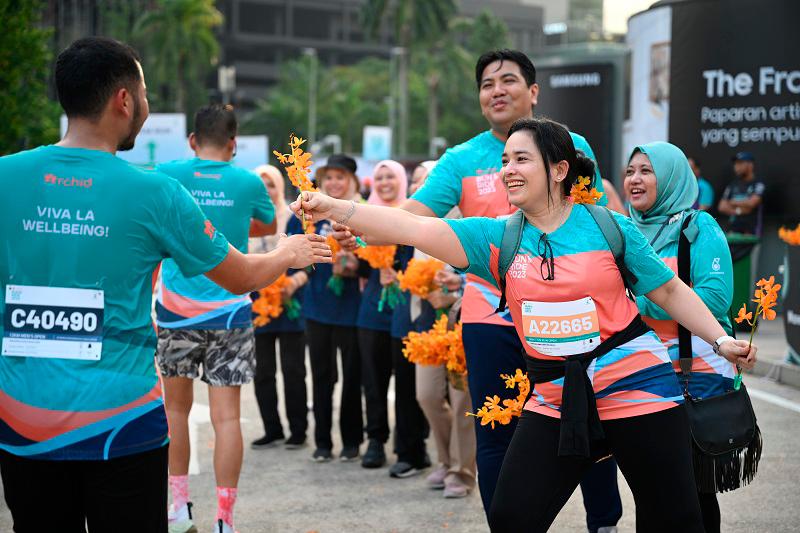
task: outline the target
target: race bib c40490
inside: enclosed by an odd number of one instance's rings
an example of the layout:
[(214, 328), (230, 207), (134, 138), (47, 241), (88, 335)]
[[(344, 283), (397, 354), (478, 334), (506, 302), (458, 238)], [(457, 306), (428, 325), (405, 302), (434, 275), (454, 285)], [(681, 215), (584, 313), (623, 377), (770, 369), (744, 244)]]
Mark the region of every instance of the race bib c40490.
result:
[(595, 303), (590, 296), (578, 300), (566, 302), (539, 302), (523, 301), (522, 306), (522, 316), (525, 339), (529, 346), (543, 355), (564, 357), (591, 351), (600, 344), (600, 335), (599, 322)]
[(2, 346), (2, 356), (14, 356), (92, 360), (99, 360), (101, 356), (103, 334), (104, 290), (14, 285), (7, 285), (6, 288)]

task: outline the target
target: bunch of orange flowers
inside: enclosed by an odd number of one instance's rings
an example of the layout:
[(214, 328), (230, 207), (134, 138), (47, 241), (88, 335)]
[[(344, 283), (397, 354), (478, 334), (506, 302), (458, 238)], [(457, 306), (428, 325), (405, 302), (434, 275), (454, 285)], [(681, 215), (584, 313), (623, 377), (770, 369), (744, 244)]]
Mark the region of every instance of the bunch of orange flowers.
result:
[(595, 188), (587, 189), (593, 180), (589, 177), (583, 177), (579, 176), (577, 182), (572, 187), (570, 191), (570, 197), (575, 204), (596, 204), (599, 199), (604, 195)]
[[(270, 285), (258, 291), (259, 297), (252, 303), (252, 309), (257, 315), (253, 321), (254, 326), (259, 327), (266, 325), (273, 319), (278, 318), (284, 311), (284, 303), (282, 293), (282, 289), (290, 284), (291, 280), (286, 274), (282, 274), (277, 280)], [(287, 313), (290, 308), (299, 311), (299, 303), (293, 299), (287, 302)]]
[(371, 267), (376, 269), (383, 268), (391, 268), (394, 262), (395, 253), (397, 249), (397, 245), (373, 246), (369, 246), (357, 248), (355, 252), (356, 256), (367, 261)]
[(411, 259), (408, 264), (406, 270), (398, 273), (397, 277), (400, 289), (408, 291), (412, 294), (421, 298), (425, 298), (439, 287), (434, 283), (434, 279), (437, 273), (444, 268), (444, 263), (436, 259), (431, 258), (427, 259)]
[(788, 228), (781, 227), (778, 232), (780, 238), (785, 242), (790, 245), (794, 245), (795, 246), (800, 245), (800, 224), (798, 224), (796, 228), (790, 231)]
[[(272, 152), (285, 167), (290, 181), (300, 192), (312, 191), (316, 190), (310, 178), (310, 170), (313, 163), (311, 159), (312, 154), (303, 151), (301, 147), (307, 140), (298, 137), (291, 133), (289, 142), (290, 154), (283, 154), (277, 151)], [(309, 225), (301, 212), (303, 226), (304, 232), (309, 233), (314, 231), (313, 226)]]
[(518, 388), (519, 392), (516, 398), (501, 400), (499, 396), (487, 396), (483, 407), (480, 408), (477, 413), (465, 413), (469, 416), (474, 416), (480, 419), (482, 426), (489, 425), (494, 429), (496, 423), (503, 425), (508, 425), (515, 416), (521, 416), (525, 401), (530, 391), (530, 383), (526, 373), (523, 373), (521, 369), (516, 369), (515, 375), (501, 374), (500, 376), (505, 382), (506, 388), (511, 389)]
[[(777, 317), (774, 308), (777, 304), (778, 293), (781, 288), (781, 284), (775, 284), (775, 279), (773, 275), (768, 279), (761, 278), (756, 284), (758, 288), (754, 291), (754, 297), (751, 301), (757, 304), (755, 314), (747, 311), (747, 304), (744, 302), (738, 312), (738, 316), (734, 319), (738, 325), (745, 321), (751, 326), (751, 330), (748, 344), (752, 344), (752, 340), (757, 327), (759, 318), (766, 320), (773, 320)], [(734, 387), (738, 390), (741, 383), (741, 371), (738, 371), (734, 383)]]
[(429, 366), (436, 366), (445, 365), (448, 371), (458, 374), (466, 374), (466, 367), (461, 324), (457, 324), (453, 329), (448, 329), (448, 316), (443, 314), (429, 331), (420, 333), (411, 331), (404, 340), (403, 355), (412, 363)]

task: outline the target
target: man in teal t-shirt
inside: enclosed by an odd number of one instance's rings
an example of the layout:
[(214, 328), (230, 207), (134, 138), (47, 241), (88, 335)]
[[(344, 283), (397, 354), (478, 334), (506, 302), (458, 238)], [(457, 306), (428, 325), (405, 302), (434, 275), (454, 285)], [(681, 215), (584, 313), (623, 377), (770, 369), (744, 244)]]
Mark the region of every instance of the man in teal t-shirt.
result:
[(209, 221), (179, 182), (161, 173), (139, 169), (114, 156), (117, 151), (130, 149), (149, 112), (143, 75), (137, 54), (124, 44), (103, 37), (78, 39), (58, 56), (54, 75), (60, 102), (69, 120), (67, 133), (60, 143), (0, 158), (0, 238), (0, 342), (0, 473), (16, 531), (83, 531), (87, 523), (90, 531), (167, 531), (167, 423), (154, 358), (156, 339), (151, 318), (152, 274), (162, 260), (170, 257), (185, 276), (205, 274), (225, 288), (239, 294), (272, 282), (289, 267), (302, 267), (315, 261), (329, 261), (321, 239), (301, 236), (284, 240), (278, 253), (244, 256)]
[[(156, 307), (159, 331), (157, 357), (165, 386), (167, 415), (173, 447), (170, 451), (169, 480), (173, 501), (169, 519), (171, 531), (191, 530), (192, 525), (188, 495), (188, 473), (190, 445), (188, 419), (193, 397), (193, 379), (199, 377), (202, 365), (202, 378), (209, 386), (209, 401), (212, 412), (226, 414), (215, 419), (215, 450), (214, 468), (217, 479), (218, 509), (216, 518), (232, 528), (232, 516), (242, 458), (242, 437), (239, 423), (240, 387), (252, 381), (255, 371), (255, 346), (250, 295), (236, 295), (215, 284), (205, 276), (185, 277), (173, 260), (163, 262)], [(275, 232), (274, 208), (263, 182), (257, 175), (230, 164), (236, 149), (237, 120), (231, 105), (211, 104), (197, 111), (189, 141), (196, 158), (162, 164), (157, 169), (175, 178), (186, 188), (215, 227), (225, 234), (232, 246), (245, 254), (252, 223), (254, 237)]]
[(697, 179), (698, 189), (698, 196), (693, 207), (703, 211), (708, 211), (714, 204), (714, 192), (713, 188), (709, 182), (701, 176), (700, 162), (695, 158), (688, 158), (689, 163), (692, 170)]

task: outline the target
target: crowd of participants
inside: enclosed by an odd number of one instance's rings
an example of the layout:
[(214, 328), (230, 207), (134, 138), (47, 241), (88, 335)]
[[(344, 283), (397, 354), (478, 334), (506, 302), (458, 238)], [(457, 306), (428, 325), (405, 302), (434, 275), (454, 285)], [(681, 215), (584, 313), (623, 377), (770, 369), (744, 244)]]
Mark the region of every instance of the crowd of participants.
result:
[[(229, 163), (236, 151), (237, 118), (231, 106), (209, 105), (197, 112), (189, 142), (197, 157), (142, 171), (113, 156), (131, 146), (148, 113), (144, 75), (136, 52), (117, 41), (93, 37), (77, 41), (58, 56), (55, 72), (59, 98), (70, 124), (61, 142), (0, 159), (0, 180), (21, 194), (0, 200), (5, 245), (0, 268), (5, 297), (4, 315), (54, 313), (73, 308), (101, 317), (101, 330), (85, 326), (51, 339), (34, 325), (5, 320), (4, 357), (0, 357), (0, 471), (16, 531), (195, 531), (189, 488), (189, 417), (195, 377), (208, 384), (218, 505), (213, 531), (231, 533), (243, 452), (240, 418), (241, 386), (252, 381), (265, 431), (250, 447), (303, 450), (310, 441), (313, 462), (360, 461), (362, 468), (384, 468), (391, 436), (391, 478), (424, 475), (424, 484), (450, 498), (467, 497), (477, 485), (491, 531), (546, 531), (577, 486), (581, 485), (589, 532), (614, 532), (623, 511), (616, 480), (619, 466), (634, 495), (638, 531), (720, 531), (720, 513), (715, 493), (697, 489), (683, 391), (707, 398), (731, 390), (737, 368), (752, 368), (757, 349), (731, 337), (732, 265), (724, 233), (707, 213), (693, 168), (679, 147), (659, 141), (636, 146), (627, 162), (622, 199), (601, 176), (588, 140), (549, 119), (533, 118), (538, 96), (535, 67), (527, 56), (511, 49), (488, 52), (478, 59), (475, 71), (478, 102), (490, 128), (408, 173), (400, 163), (386, 159), (373, 168), (370, 193), (362, 195), (356, 160), (344, 154), (331, 155), (315, 174), (317, 191), (288, 204), (284, 176), (268, 164), (248, 172)], [(432, 327), (438, 310), (449, 308), (460, 299), (468, 388), (453, 387), (444, 367), (415, 366), (403, 356), (403, 337)], [(381, 292), (412, 259), (430, 256), (452, 266), (436, 275), (441, 288), (424, 299), (407, 297), (391, 309), (380, 306)], [(494, 429), (462, 414), (480, 409), (487, 396), (507, 396), (500, 374), (512, 374), (526, 369), (533, 385), (521, 417)], [(48, 212), (44, 206), (91, 219), (110, 228), (105, 237), (80, 237), (51, 230), (31, 238), (21, 220)], [(740, 221), (759, 210), (750, 153), (736, 155), (738, 182), (727, 189), (718, 210)], [(254, 329), (250, 294), (286, 274), (283, 299), (298, 299), (302, 311)], [(586, 318), (585, 335), (543, 340), (530, 332), (542, 321), (565, 316)], [(612, 227), (595, 218), (610, 210), (572, 203), (569, 192), (580, 176), (591, 176), (603, 203), (628, 215), (607, 215)], [(392, 267), (375, 269), (355, 255), (356, 234), (371, 244), (399, 244)], [(692, 332), (692, 379), (679, 371), (678, 325)], [(681, 281), (676, 275), (679, 240), (688, 235), (692, 257), (690, 279)], [(339, 448), (333, 448), (334, 386), (339, 383)], [(519, 234), (507, 265), (504, 233), (515, 220)], [(309, 436), (306, 351), (311, 374), (314, 436)], [(617, 257), (608, 241), (609, 226), (619, 233), (625, 252)], [(88, 186), (61, 186), (60, 176), (91, 178)], [(278, 356), (288, 432), (279, 416)], [(394, 429), (389, 426), (389, 382), (394, 375)], [(333, 263), (326, 238), (331, 236), (342, 248)], [(86, 345), (90, 336), (102, 345), (99, 356)], [(150, 316), (155, 289), (157, 342)], [(154, 351), (163, 382), (163, 396), (152, 360)], [(313, 235), (305, 235), (303, 217), (315, 225)], [(44, 497), (51, 512), (39, 510)], [(425, 449), (430, 435), (436, 451)]]

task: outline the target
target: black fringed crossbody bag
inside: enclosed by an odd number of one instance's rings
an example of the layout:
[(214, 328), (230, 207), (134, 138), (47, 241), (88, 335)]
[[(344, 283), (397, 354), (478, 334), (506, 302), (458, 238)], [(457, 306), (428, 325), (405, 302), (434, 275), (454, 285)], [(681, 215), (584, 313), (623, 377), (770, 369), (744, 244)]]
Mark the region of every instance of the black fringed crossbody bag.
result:
[[(762, 438), (745, 384), (738, 389), (708, 398), (691, 397), (688, 386), (692, 371), (692, 356), (691, 333), (679, 324), (679, 346), (681, 378), (684, 385), (685, 407), (688, 415), (692, 439), (693, 465), (698, 491), (705, 493), (725, 492), (736, 489), (752, 481), (756, 473), (762, 450)], [(690, 243), (684, 233), (692, 216), (686, 216), (681, 228), (678, 250), (678, 273), (680, 279), (691, 287)]]

